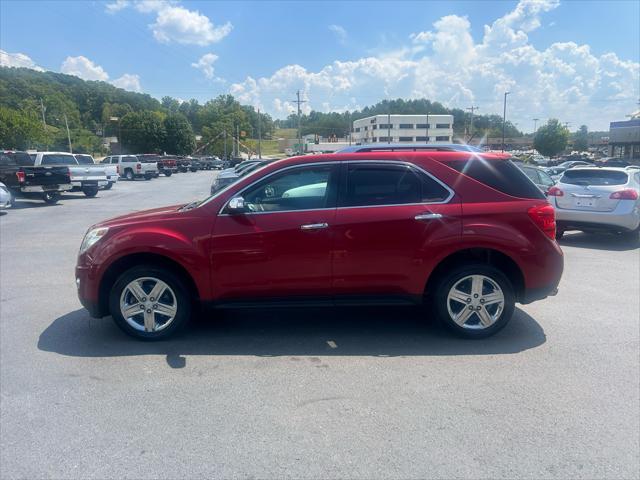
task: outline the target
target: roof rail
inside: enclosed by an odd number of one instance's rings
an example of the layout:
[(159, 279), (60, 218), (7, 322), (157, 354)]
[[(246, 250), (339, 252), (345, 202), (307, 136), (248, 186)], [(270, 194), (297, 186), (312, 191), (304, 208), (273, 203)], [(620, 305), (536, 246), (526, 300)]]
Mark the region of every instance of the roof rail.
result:
[(479, 148), (473, 146), (462, 144), (367, 144), (363, 145), (349, 146), (335, 152), (336, 153), (349, 153), (372, 152), (405, 151), (438, 151), (461, 152), (467, 152), (484, 153), (484, 151)]

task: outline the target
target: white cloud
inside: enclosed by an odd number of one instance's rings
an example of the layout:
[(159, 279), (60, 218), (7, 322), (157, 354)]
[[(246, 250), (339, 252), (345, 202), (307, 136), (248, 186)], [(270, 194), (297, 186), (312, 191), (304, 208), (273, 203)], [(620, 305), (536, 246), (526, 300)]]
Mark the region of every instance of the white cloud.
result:
[[(86, 57), (82, 56), (73, 57), (68, 56), (61, 65), (60, 71), (63, 73), (76, 76), (85, 80), (109, 81), (109, 75), (102, 67)], [(131, 74), (125, 73), (121, 77), (109, 82), (117, 87), (136, 92), (141, 92), (140, 76), (136, 74)]]
[(202, 71), (207, 79), (214, 79), (214, 69), (213, 64), (218, 58), (218, 56), (212, 53), (207, 53), (200, 58), (197, 62), (191, 64), (191, 66)]
[(137, 92), (141, 92), (142, 90), (140, 82), (140, 77), (136, 74), (123, 74), (120, 78), (116, 79), (111, 82), (114, 86), (127, 90)]
[(83, 56), (72, 57), (68, 56), (61, 65), (60, 71), (63, 73), (76, 76), (85, 80), (99, 80), (104, 81), (108, 80), (109, 76), (104, 70), (103, 68), (87, 58)]
[(619, 59), (614, 53), (596, 55), (588, 45), (579, 45), (573, 42), (558, 42), (540, 50), (530, 42), (528, 34), (541, 27), (542, 16), (559, 6), (557, 0), (521, 0), (513, 10), (484, 27), (484, 33), (478, 42), (473, 39), (469, 18), (449, 14), (435, 21), (431, 29), (411, 34), (409, 45), (400, 45), (395, 51), (343, 62), (335, 61), (316, 71), (310, 71), (299, 65), (285, 65), (269, 76), (257, 78), (248, 77), (242, 82), (231, 85), (230, 92), (244, 102), (252, 104), (278, 117), (284, 117), (296, 107), (290, 102), (298, 88), (308, 95), (309, 103), (304, 104), (305, 110), (350, 110), (374, 103), (387, 97), (420, 98), (424, 97), (451, 107), (465, 108), (472, 104), (479, 105), (482, 113), (502, 113), (503, 92), (509, 91), (508, 118), (526, 132), (532, 130), (534, 117), (543, 119), (554, 117), (579, 125), (585, 123), (592, 129), (608, 129), (608, 121), (622, 118), (633, 109), (640, 94), (640, 63)]
[(21, 53), (10, 53), (0, 49), (0, 66), (7, 67), (23, 68), (27, 68), (38, 71), (44, 71), (44, 69), (36, 64), (30, 57), (25, 54)]
[(345, 44), (346, 42), (347, 37), (347, 33), (345, 29), (341, 26), (336, 24), (332, 24), (328, 26), (329, 30), (334, 33), (337, 39), (341, 44)]
[(131, 6), (141, 13), (154, 13), (156, 17), (154, 23), (149, 25), (155, 39), (162, 43), (175, 43), (205, 46), (219, 42), (231, 32), (233, 25), (229, 22), (217, 26), (205, 15), (196, 10), (191, 10), (179, 5), (177, 1), (167, 0), (142, 0), (138, 1), (124, 0), (118, 0), (106, 5), (106, 12), (115, 13)]

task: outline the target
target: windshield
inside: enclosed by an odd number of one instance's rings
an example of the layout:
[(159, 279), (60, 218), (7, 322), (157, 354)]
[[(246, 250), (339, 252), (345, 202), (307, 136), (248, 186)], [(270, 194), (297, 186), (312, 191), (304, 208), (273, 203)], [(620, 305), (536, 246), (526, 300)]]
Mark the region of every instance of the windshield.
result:
[(591, 185), (595, 186), (618, 185), (625, 185), (628, 181), (628, 176), (625, 172), (610, 170), (574, 169), (566, 171), (561, 179), (561, 183), (577, 185)]
[(90, 155), (75, 155), (75, 157), (78, 163), (82, 165), (94, 165), (95, 163)]
[(74, 156), (70, 154), (46, 154), (42, 156), (41, 165), (78, 165), (78, 162)]

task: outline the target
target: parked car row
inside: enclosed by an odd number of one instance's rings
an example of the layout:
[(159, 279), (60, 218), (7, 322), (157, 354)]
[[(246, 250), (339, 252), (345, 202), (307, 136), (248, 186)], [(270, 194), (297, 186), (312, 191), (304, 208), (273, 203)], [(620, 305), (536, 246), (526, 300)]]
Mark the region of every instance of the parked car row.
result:
[(96, 163), (91, 155), (62, 152), (46, 151), (29, 153), (24, 151), (0, 150), (0, 209), (9, 208), (12, 204), (15, 195), (32, 197), (37, 196), (47, 203), (52, 204), (57, 202), (62, 191), (81, 192), (88, 197), (95, 197), (101, 189), (111, 189), (121, 177), (131, 181), (137, 179), (151, 180), (162, 174), (168, 177), (175, 173), (181, 172), (216, 169), (222, 168), (223, 162), (216, 157), (202, 157), (198, 158), (151, 154), (129, 155), (111, 155), (104, 158), (100, 163)]

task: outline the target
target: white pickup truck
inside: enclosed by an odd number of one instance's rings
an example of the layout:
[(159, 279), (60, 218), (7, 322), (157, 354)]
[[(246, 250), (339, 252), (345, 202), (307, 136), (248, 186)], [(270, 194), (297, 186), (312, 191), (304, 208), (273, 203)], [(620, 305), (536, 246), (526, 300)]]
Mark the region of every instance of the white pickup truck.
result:
[(159, 172), (157, 162), (140, 160), (136, 155), (114, 155), (106, 157), (102, 160), (101, 164), (117, 165), (118, 169), (118, 174), (129, 180), (133, 180), (136, 178), (145, 178), (146, 181), (159, 176)]
[[(119, 176), (116, 165), (101, 165), (101, 167), (104, 167), (107, 177), (108, 184), (104, 188), (107, 190), (112, 188), (115, 183), (117, 183)], [(84, 165), (95, 166), (96, 164), (92, 156), (87, 154), (73, 154), (80, 165)]]
[(108, 186), (107, 175), (104, 166), (98, 165), (80, 165), (73, 154), (65, 152), (38, 152), (30, 154), (34, 162), (34, 166), (59, 165), (63, 165), (68, 166), (71, 183), (72, 187), (72, 191), (82, 191), (87, 197), (94, 197), (98, 192), (99, 188)]

